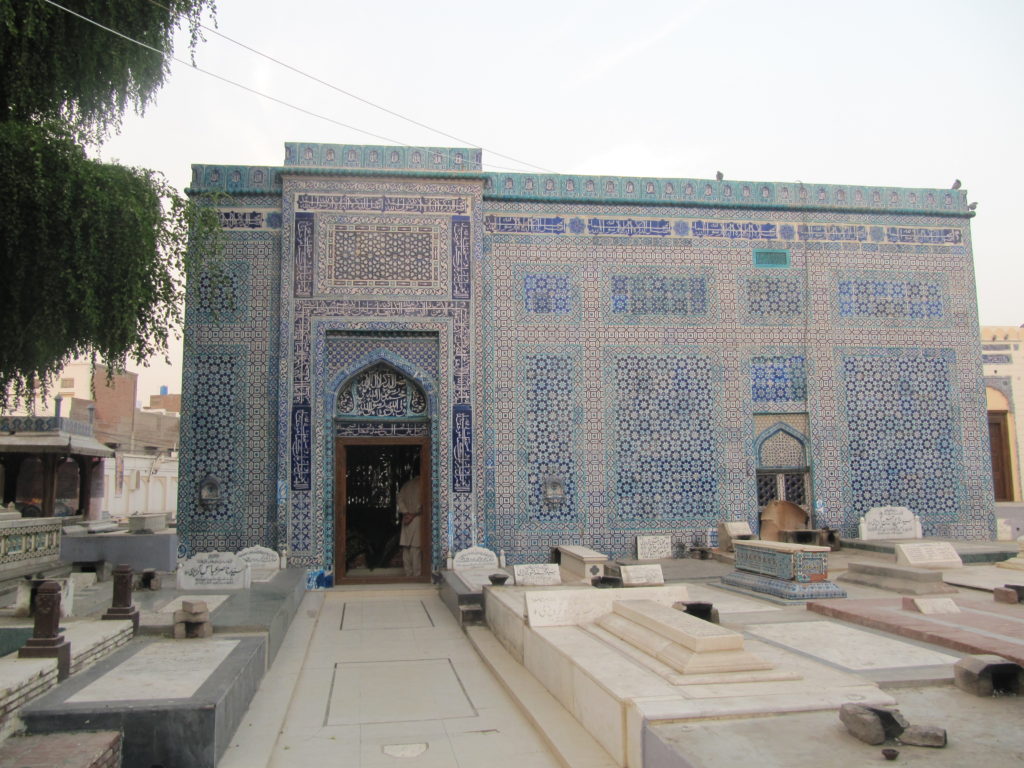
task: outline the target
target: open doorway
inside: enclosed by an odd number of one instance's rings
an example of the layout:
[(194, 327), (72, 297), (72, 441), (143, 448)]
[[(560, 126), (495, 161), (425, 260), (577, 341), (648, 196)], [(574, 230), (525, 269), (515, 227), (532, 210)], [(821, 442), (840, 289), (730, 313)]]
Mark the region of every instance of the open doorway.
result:
[(366, 438), (339, 438), (336, 447), (335, 502), (336, 526), (336, 580), (352, 582), (410, 581), (429, 581), (431, 560), (430, 545), (430, 518), (431, 504), (429, 438), (380, 439)]

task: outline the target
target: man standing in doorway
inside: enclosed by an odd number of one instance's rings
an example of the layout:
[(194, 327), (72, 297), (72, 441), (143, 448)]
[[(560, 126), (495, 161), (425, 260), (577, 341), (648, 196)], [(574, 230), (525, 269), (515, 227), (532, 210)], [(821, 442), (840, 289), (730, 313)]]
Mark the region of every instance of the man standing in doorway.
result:
[(411, 577), (419, 576), (421, 571), (421, 531), (420, 516), (422, 509), (420, 487), (420, 476), (415, 476), (404, 483), (398, 493), (397, 508), (401, 516), (401, 523), (400, 544), (402, 551), (405, 576)]

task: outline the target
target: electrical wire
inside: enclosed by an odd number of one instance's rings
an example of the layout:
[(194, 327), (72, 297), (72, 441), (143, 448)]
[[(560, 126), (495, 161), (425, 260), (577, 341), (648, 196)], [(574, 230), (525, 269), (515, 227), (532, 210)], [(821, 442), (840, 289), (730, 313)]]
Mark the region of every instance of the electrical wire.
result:
[[(412, 147), (408, 143), (363, 129), (290, 103), (214, 72), (198, 66), (165, 51), (133, 38), (51, 0), (41, 0), (52, 6), (118, 37), (166, 58), (185, 65), (198, 72), (278, 104), (310, 116), (359, 133), (375, 138), (393, 145)], [(515, 169), (505, 168), (488, 163), (491, 167), (514, 172), (522, 172)]]
[[(409, 117), (403, 114), (346, 90), (224, 34), (218, 30), (200, 23), (200, 28), (252, 53), (337, 92), (417, 126), (458, 142), (465, 146), (481, 149), (495, 156), (548, 173), (557, 173), (548, 169), (487, 148), (475, 143)], [(169, 11), (169, 8), (156, 0), (148, 0), (151, 4)]]

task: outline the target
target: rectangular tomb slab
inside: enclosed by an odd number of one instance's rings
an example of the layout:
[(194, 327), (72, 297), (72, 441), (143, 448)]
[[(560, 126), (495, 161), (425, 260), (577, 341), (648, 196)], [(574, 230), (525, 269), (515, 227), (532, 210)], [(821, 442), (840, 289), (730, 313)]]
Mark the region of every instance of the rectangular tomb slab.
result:
[(624, 565), (620, 567), (620, 572), (622, 580), (623, 586), (628, 587), (660, 585), (665, 584), (663, 573), (660, 564), (647, 564), (645, 565)]
[(563, 545), (558, 547), (560, 554), (560, 563), (563, 570), (572, 577), (581, 580), (589, 581), (594, 578), (604, 576), (604, 569), (608, 559), (607, 555), (601, 553), (587, 547), (574, 545)]
[(125, 765), (185, 765), (197, 768), (214, 768), (248, 707), (265, 669), (266, 644), (263, 637), (252, 636), (225, 640), (218, 639), (181, 641), (135, 641), (22, 709), (22, 717), (30, 733), (49, 733), (82, 730), (115, 730), (124, 732), (123, 752)]
[(614, 603), (614, 612), (680, 645), (697, 652), (739, 650), (743, 649), (743, 637), (740, 633), (700, 619), (670, 607), (647, 600), (623, 600)]

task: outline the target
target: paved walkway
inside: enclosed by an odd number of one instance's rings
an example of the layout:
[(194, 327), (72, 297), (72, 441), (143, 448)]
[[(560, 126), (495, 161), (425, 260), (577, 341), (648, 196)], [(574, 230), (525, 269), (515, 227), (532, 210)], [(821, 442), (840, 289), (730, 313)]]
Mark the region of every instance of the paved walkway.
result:
[(421, 768), (512, 768), (557, 768), (560, 764), (485, 666), (433, 587), (345, 587), (306, 595), (278, 655), (218, 768), (288, 768), (292, 766), (384, 766), (415, 765)]

